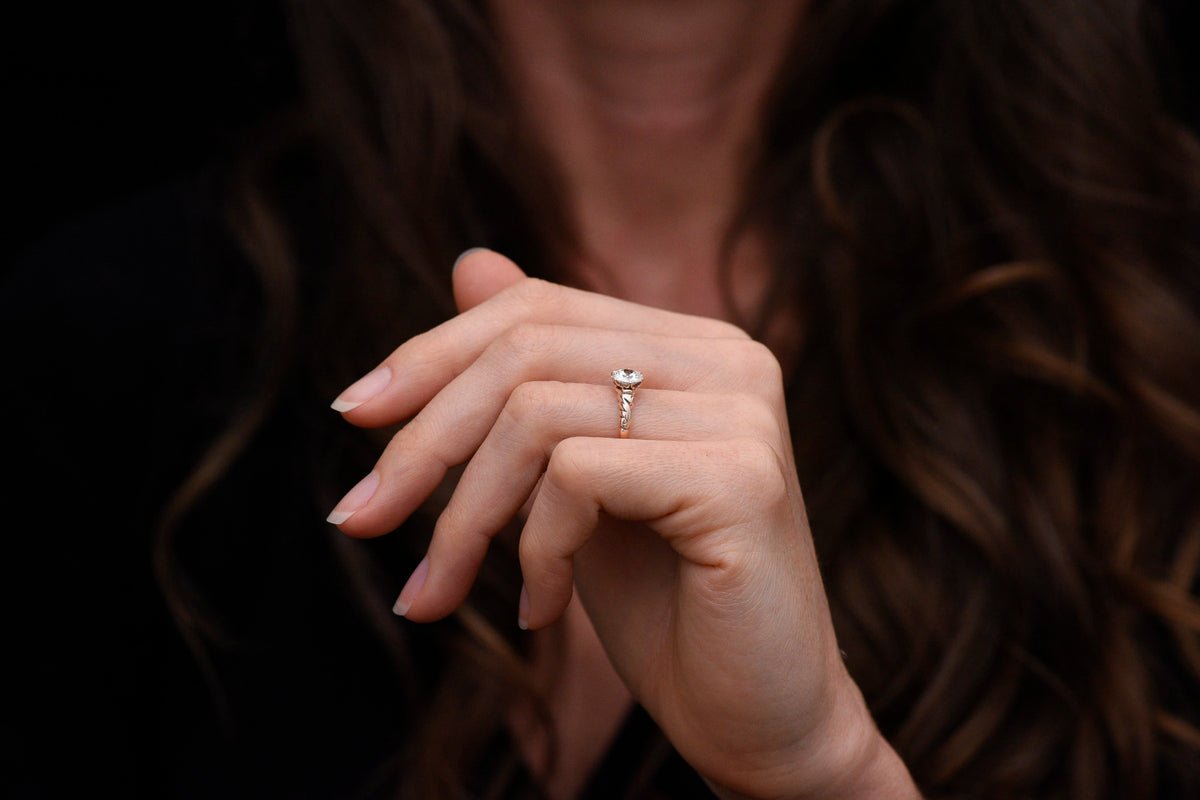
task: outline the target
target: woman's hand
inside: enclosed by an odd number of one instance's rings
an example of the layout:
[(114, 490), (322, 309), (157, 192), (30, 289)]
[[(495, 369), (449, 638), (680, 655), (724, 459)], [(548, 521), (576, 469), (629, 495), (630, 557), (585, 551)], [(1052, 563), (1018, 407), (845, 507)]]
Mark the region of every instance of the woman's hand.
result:
[[(427, 555), (397, 600), (397, 611), (418, 622), (443, 618), (464, 601), (492, 537), (533, 498), (519, 544), (523, 574), (520, 624), (537, 629), (559, 618), (576, 588), (617, 672), (686, 759), (720, 790), (756, 797), (819, 796), (916, 796), (905, 770), (880, 737), (840, 659), (793, 464), (778, 364), (767, 349), (727, 323), (671, 313), (526, 278), (512, 262), (488, 250), (462, 257), (453, 277), (461, 315), (405, 343), (334, 404), (353, 425), (382, 426), (413, 418), (393, 439), (372, 473), (341, 502), (331, 517), (350, 536), (376, 536), (394, 529), (438, 486), (450, 466), (469, 462), (438, 523)], [(618, 439), (619, 404), (609, 373), (629, 366), (646, 375), (633, 406), (629, 439)]]

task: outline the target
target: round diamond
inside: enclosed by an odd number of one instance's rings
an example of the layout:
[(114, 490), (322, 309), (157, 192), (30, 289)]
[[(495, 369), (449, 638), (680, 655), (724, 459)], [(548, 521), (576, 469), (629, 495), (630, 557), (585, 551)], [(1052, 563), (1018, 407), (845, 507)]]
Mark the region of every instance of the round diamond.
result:
[(631, 369), (620, 369), (612, 371), (611, 375), (612, 379), (619, 388), (626, 389), (636, 389), (643, 381), (643, 376), (641, 372)]

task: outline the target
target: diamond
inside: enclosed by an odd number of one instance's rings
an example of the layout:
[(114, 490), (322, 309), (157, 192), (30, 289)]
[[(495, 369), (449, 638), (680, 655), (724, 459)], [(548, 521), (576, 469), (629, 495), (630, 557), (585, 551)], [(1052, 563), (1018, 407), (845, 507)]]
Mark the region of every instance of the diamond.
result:
[(620, 369), (612, 371), (611, 376), (613, 381), (616, 386), (621, 389), (636, 389), (643, 381), (643, 376), (641, 372), (631, 369)]

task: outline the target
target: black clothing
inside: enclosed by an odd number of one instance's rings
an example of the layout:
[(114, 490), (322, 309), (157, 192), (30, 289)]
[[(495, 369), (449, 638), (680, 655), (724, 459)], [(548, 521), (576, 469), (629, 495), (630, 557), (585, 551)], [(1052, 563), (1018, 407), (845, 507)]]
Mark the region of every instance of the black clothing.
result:
[[(192, 578), (207, 589), (218, 618), (232, 620), (234, 646), (213, 653), (233, 725), (224, 721), (203, 672), (174, 625), (153, 577), (152, 537), (164, 503), (233, 415), (246, 384), (253, 385), (252, 347), (260, 301), (255, 279), (218, 221), (215, 182), (206, 179), (174, 186), (71, 226), (29, 255), (7, 275), (0, 298), (0, 323), (10, 381), (4, 396), (7, 531), (4, 562), (9, 662), (18, 672), (5, 691), (0, 794), (9, 797), (87, 796), (102, 788), (120, 797), (359, 797), (405, 735), (404, 693), (379, 642), (355, 605), (335, 562), (337, 531), (322, 521), (335, 498), (314, 497), (308, 468), (315, 431), (337, 416), (314, 388), (293, 380), (262, 430), (190, 521), (178, 544)], [(620, 797), (620, 784), (658, 735), (644, 712), (633, 714), (593, 783), (589, 797)], [(675, 756), (662, 771), (660, 783), (675, 797), (704, 797), (704, 785)], [(517, 779), (511, 796), (527, 795)]]

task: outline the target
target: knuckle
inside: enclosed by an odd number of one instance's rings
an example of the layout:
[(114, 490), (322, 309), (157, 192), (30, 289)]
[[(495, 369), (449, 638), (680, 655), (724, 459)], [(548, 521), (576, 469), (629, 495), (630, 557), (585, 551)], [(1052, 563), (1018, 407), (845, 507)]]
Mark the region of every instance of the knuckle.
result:
[(506, 330), (489, 349), (495, 353), (497, 348), (506, 360), (521, 362), (543, 358), (553, 350), (555, 338), (555, 329), (551, 326), (527, 322), (520, 322)]
[(391, 436), (384, 448), (378, 460), (379, 464), (388, 465), (403, 458), (405, 453), (411, 449), (414, 445), (415, 438), (419, 431), (420, 426), (410, 422)]
[(753, 341), (753, 337), (744, 329), (730, 322), (722, 320), (711, 319), (709, 322), (711, 327), (706, 333), (713, 338), (733, 339)]
[(732, 412), (735, 416), (740, 427), (768, 440), (779, 435), (779, 421), (772, 407), (758, 395), (742, 395), (735, 395), (732, 404)]
[(560, 542), (542, 532), (527, 531), (522, 534), (517, 546), (518, 556), (527, 585), (536, 585), (551, 592), (564, 582), (569, 582), (571, 577), (571, 566), (568, 553), (563, 551)]
[(555, 327), (534, 323), (524, 322), (516, 325), (510, 330), (507, 338), (510, 349), (519, 354), (540, 356), (552, 350), (556, 335)]
[(589, 484), (592, 473), (593, 454), (585, 439), (569, 438), (558, 443), (553, 450), (546, 469), (546, 483), (558, 490), (568, 494), (578, 494)]
[(529, 569), (541, 562), (544, 549), (542, 542), (534, 531), (526, 530), (521, 535), (517, 545), (518, 559), (524, 569)]
[(545, 415), (555, 407), (555, 385), (551, 382), (531, 381), (519, 384), (512, 390), (505, 407), (506, 412), (515, 419), (524, 420)]
[[(518, 431), (526, 431), (539, 422), (557, 419), (561, 414), (563, 385), (557, 382), (547, 381), (532, 381), (518, 384), (511, 393), (502, 410), (502, 419), (508, 424), (504, 427), (510, 427)], [(527, 437), (529, 433), (519, 433), (520, 436)]]
[(531, 318), (537, 318), (544, 309), (552, 308), (561, 301), (562, 288), (545, 280), (534, 278), (524, 278), (512, 287), (511, 291), (519, 303), (525, 307), (527, 312)]
[(739, 359), (750, 385), (755, 387), (761, 391), (770, 391), (782, 385), (783, 379), (783, 370), (775, 354), (763, 343), (751, 340), (742, 345), (744, 351), (740, 354)]
[(746, 438), (732, 441), (728, 454), (732, 474), (736, 477), (728, 483), (730, 491), (753, 498), (759, 503), (775, 503), (786, 499), (788, 495), (784, 466), (777, 451), (765, 441), (755, 438)]
[(439, 336), (437, 328), (421, 333), (411, 338), (391, 353), (383, 362), (390, 367), (395, 375), (403, 371), (409, 374), (426, 375), (438, 374), (446, 370), (448, 364), (454, 363), (456, 350), (452, 343), (446, 342), (444, 336)]

